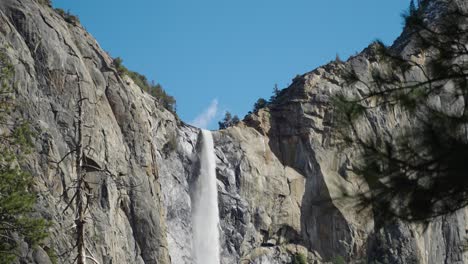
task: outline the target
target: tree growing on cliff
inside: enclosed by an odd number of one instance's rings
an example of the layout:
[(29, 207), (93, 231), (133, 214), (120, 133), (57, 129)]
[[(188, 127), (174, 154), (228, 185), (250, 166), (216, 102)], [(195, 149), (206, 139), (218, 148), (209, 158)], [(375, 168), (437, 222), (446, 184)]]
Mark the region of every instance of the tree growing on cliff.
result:
[(163, 88), (159, 83), (155, 83), (153, 81), (149, 88), (149, 92), (152, 96), (156, 98), (162, 103), (163, 107), (167, 109), (173, 113), (176, 113), (177, 109), (176, 108), (176, 101), (174, 97), (169, 95)]
[(226, 110), (225, 115), (222, 121), (218, 122), (219, 128), (220, 129), (225, 129), (229, 127), (237, 125), (240, 121), (239, 117), (236, 115), (232, 116), (232, 114)]
[[(347, 85), (362, 87), (360, 95), (339, 94), (334, 98), (336, 128), (343, 143), (353, 148), (358, 155), (358, 161), (353, 164), (353, 172), (363, 176), (371, 190), (360, 195), (362, 206), (372, 205), (375, 213), (382, 214), (382, 219), (397, 218), (412, 221), (423, 221), (442, 215), (454, 212), (468, 205), (468, 164), (465, 159), (468, 155), (468, 64), (466, 60), (468, 53), (466, 46), (468, 39), (468, 14), (453, 4), (448, 5), (443, 16), (439, 17), (436, 25), (430, 24), (424, 16), (425, 0), (417, 11), (413, 1), (405, 17), (406, 31), (411, 37), (415, 53), (406, 57), (378, 41), (371, 46), (371, 60), (378, 62), (381, 67), (372, 67), (371, 81), (360, 76), (349, 66), (345, 71)], [(367, 133), (361, 128), (370, 122), (385, 122), (377, 120), (367, 120), (379, 112), (388, 113), (399, 113), (409, 116), (410, 122), (406, 125), (402, 124), (388, 131), (380, 130), (378, 124)]]
[(167, 93), (160, 84), (153, 81), (150, 83), (147, 78), (147, 77), (137, 72), (128, 69), (123, 65), (123, 61), (119, 56), (113, 60), (113, 65), (116, 69), (118, 74), (121, 76), (128, 75), (134, 82), (137, 85), (146, 92), (150, 94), (166, 109), (175, 114), (176, 114), (176, 102), (175, 98)]
[(269, 101), (270, 103), (274, 103), (277, 99), (280, 93), (280, 89), (279, 89), (277, 84), (275, 84), (272, 92), (272, 96), (271, 96)]
[(253, 112), (255, 113), (259, 111), (262, 108), (266, 107), (268, 105), (268, 101), (263, 98), (259, 98), (255, 103), (253, 108)]
[(414, 0), (411, 0), (410, 3), (408, 14), (411, 16), (417, 15), (417, 10)]
[(29, 244), (34, 246), (41, 242), (46, 236), (47, 223), (44, 219), (32, 217), (33, 207), (36, 201), (36, 193), (32, 190), (33, 180), (30, 174), (21, 169), (20, 165), (23, 161), (23, 155), (28, 153), (32, 145), (32, 134), (27, 123), (21, 120), (14, 120), (7, 114), (14, 110), (14, 69), (5, 53), (0, 49), (0, 164), (0, 264), (7, 263), (12, 263), (16, 258), (18, 254), (18, 241), (23, 239)]

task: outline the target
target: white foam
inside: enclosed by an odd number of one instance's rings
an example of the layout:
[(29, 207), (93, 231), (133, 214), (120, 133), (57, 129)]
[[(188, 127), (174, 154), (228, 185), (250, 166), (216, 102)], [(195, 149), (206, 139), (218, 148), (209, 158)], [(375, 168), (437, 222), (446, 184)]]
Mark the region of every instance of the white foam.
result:
[(200, 154), (200, 173), (195, 183), (192, 199), (193, 240), (193, 247), (195, 263), (200, 264), (220, 264), (219, 253), (219, 217), (216, 176), (216, 168), (213, 138), (210, 131), (202, 130), (202, 146)]

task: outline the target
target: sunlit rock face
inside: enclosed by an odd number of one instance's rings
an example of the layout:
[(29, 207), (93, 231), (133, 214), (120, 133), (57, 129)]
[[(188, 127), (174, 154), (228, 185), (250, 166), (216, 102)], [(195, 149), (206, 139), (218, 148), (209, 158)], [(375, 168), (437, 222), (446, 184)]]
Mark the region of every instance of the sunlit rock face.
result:
[[(353, 152), (340, 151), (334, 147), (330, 122), (332, 110), (329, 104), (330, 94), (344, 87), (338, 73), (343, 63), (331, 63), (296, 79), (282, 95), (278, 103), (250, 117), (240, 126), (219, 132), (217, 144), (219, 162), (218, 177), (221, 182), (220, 207), (224, 234), (231, 234), (224, 237), (225, 263), (234, 263), (244, 260), (248, 263), (287, 263), (284, 259), (299, 252), (308, 256), (310, 261), (324, 262), (342, 257), (349, 263), (376, 260), (385, 263), (464, 263), (466, 256), (460, 248), (466, 238), (466, 209), (435, 220), (427, 226), (400, 222), (382, 225), (382, 219), (375, 218), (371, 210), (357, 211), (354, 199), (343, 199), (343, 193), (354, 194), (367, 188), (362, 179), (348, 170), (353, 158)], [(358, 128), (367, 132), (373, 125), (383, 130), (394, 129), (406, 122), (404, 112), (397, 111), (370, 116), (367, 123)], [(370, 62), (364, 53), (346, 62), (362, 69), (362, 75), (368, 74)], [(231, 252), (235, 252), (239, 257), (234, 260)]]
[[(32, 0), (1, 0), (0, 5), (0, 49), (7, 54), (15, 68), (18, 110), (12, 114), (28, 119), (37, 135), (33, 153), (28, 156), (25, 166), (35, 177), (35, 187), (39, 192), (37, 212), (53, 222), (50, 238), (45, 243), (59, 255), (58, 263), (72, 263), (75, 257), (63, 253), (73, 249), (73, 206), (64, 211), (74, 191), (69, 188), (76, 177), (71, 160), (66, 159), (58, 170), (52, 161), (58, 161), (73, 148), (74, 112), (80, 86), (90, 103), (85, 104), (85, 136), (90, 149), (86, 154), (87, 159), (99, 168), (108, 170), (110, 174), (98, 170), (89, 172), (89, 219), (86, 226), (88, 250), (100, 264), (132, 263), (194, 263), (191, 187), (200, 170), (200, 130), (185, 124), (156, 102), (129, 78), (119, 76), (112, 64), (112, 59), (80, 25), (67, 22), (49, 7)], [(343, 90), (356, 91), (363, 87), (346, 87), (339, 70), (350, 65), (363, 76), (369, 76), (371, 67), (383, 67), (371, 59), (368, 49), (344, 62), (333, 62), (294, 79), (275, 104), (249, 116), (236, 127), (213, 132), (220, 222), (220, 262), (224, 264), (237, 263), (291, 263), (293, 256), (305, 256), (310, 263), (321, 263), (342, 258), (347, 263), (375, 260), (385, 263), (468, 263), (462, 247), (468, 229), (466, 209), (437, 219), (427, 226), (399, 223), (384, 226), (371, 210), (357, 212), (352, 200), (340, 199), (344, 191), (351, 194), (367, 188), (362, 179), (348, 170), (354, 156), (351, 151), (338, 151), (333, 142), (333, 132), (330, 126), (334, 116), (329, 101), (332, 93)], [(365, 131), (373, 127), (390, 130), (409, 122), (403, 112), (374, 113), (359, 129)], [(51, 263), (43, 247), (29, 248), (27, 244), (22, 244), (21, 260), (25, 263)], [(394, 45), (395, 50), (409, 56), (415, 51), (405, 31)], [(436, 18), (445, 1), (432, 1), (427, 16)]]

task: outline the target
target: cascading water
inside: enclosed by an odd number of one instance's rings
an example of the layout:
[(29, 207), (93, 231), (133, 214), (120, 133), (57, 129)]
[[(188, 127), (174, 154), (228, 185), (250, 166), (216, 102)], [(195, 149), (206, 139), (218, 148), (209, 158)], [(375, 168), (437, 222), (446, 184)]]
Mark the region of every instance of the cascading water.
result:
[(201, 130), (202, 140), (202, 145), (200, 155), (200, 173), (194, 185), (194, 189), (192, 199), (193, 240), (193, 246), (195, 263), (200, 264), (220, 264), (219, 253), (219, 230), (218, 226), (219, 222), (218, 197), (217, 198), (216, 168), (213, 139), (210, 131)]

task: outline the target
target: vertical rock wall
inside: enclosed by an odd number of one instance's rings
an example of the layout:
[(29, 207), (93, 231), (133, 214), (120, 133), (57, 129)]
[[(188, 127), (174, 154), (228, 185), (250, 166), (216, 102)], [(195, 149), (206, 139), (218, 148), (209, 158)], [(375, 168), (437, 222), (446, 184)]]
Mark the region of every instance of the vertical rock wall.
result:
[[(73, 263), (74, 219), (73, 206), (67, 206), (73, 196), (73, 183), (76, 178), (71, 158), (57, 164), (74, 146), (74, 116), (79, 86), (88, 99), (85, 105), (85, 120), (86, 161), (95, 168), (88, 171), (88, 208), (87, 237), (88, 252), (102, 264), (139, 263), (192, 263), (192, 235), (190, 186), (197, 174), (198, 129), (185, 125), (126, 77), (119, 76), (112, 65), (112, 59), (79, 24), (66, 21), (49, 7), (32, 0), (1, 0), (0, 5), (0, 50), (8, 56), (15, 69), (17, 111), (12, 115), (27, 119), (36, 133), (35, 151), (27, 157), (24, 167), (33, 174), (39, 195), (37, 209), (41, 215), (52, 222), (51, 235), (43, 247), (29, 248), (26, 243), (22, 247), (22, 262), (27, 263), (51, 263), (45, 249), (50, 248), (57, 253), (59, 263)], [(386, 226), (369, 211), (357, 212), (352, 200), (342, 199), (343, 192), (354, 193), (366, 187), (363, 180), (348, 171), (354, 153), (335, 149), (330, 126), (333, 116), (329, 103), (330, 95), (343, 89), (363, 89), (346, 87), (340, 75), (340, 69), (351, 64), (363, 77), (370, 74), (370, 66), (378, 67), (366, 51), (345, 63), (331, 63), (294, 79), (292, 85), (282, 93), (277, 103), (248, 117), (238, 126), (213, 133), (216, 151), (221, 235), (221, 263), (290, 263), (296, 254), (307, 256), (309, 263), (321, 263), (342, 257), (349, 263), (376, 259), (382, 263), (467, 263), (468, 259), (462, 248), (468, 228), (466, 209), (438, 219), (426, 226), (396, 222)], [(409, 120), (400, 111), (374, 115), (361, 129), (377, 126), (381, 129), (392, 129)], [(393, 47), (401, 52), (410, 54), (413, 47), (404, 34)], [(435, 1), (433, 10), (437, 10), (439, 1)]]

